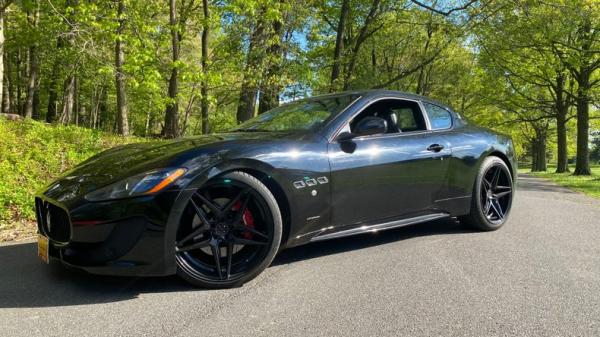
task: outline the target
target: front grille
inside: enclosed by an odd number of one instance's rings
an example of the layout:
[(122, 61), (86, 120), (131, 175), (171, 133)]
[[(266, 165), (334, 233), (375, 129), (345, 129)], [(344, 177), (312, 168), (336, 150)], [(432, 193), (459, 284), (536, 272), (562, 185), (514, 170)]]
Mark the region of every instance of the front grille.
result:
[(62, 208), (40, 198), (36, 198), (36, 213), (38, 224), (38, 228), (40, 232), (48, 236), (52, 240), (61, 243), (65, 243), (69, 242), (71, 235), (71, 226), (68, 213)]

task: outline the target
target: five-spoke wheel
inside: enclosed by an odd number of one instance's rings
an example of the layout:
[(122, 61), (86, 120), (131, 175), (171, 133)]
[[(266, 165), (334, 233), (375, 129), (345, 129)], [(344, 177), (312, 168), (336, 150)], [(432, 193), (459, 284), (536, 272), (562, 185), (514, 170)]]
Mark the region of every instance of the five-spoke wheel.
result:
[(494, 230), (500, 228), (505, 222), (511, 209), (513, 194), (513, 181), (511, 173), (505, 162), (496, 156), (491, 156), (484, 159), (475, 183), (474, 188), (470, 214), (459, 218), (460, 220), (478, 229), (485, 230)]
[(255, 277), (271, 263), (278, 249), (281, 239), (282, 220), (276, 200), (266, 186), (253, 176), (242, 172), (234, 172), (211, 180), (199, 189), (191, 196), (177, 232), (175, 250), (178, 272), (185, 279), (196, 285), (204, 287), (228, 287), (240, 285)]

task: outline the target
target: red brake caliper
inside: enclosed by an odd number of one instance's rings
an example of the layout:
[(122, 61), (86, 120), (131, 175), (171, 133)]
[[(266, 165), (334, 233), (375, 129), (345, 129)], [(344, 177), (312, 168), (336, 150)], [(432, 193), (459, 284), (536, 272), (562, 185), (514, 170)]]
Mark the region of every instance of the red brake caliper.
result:
[[(254, 229), (255, 228), (255, 224), (254, 219), (251, 212), (246, 208), (244, 211), (242, 218), (243, 222), (243, 224), (247, 227)], [(238, 201), (237, 203), (233, 205), (232, 210), (235, 211), (239, 210), (242, 205), (242, 201)], [(243, 234), (244, 238), (249, 240), (252, 239), (253, 235), (249, 231), (245, 231)]]

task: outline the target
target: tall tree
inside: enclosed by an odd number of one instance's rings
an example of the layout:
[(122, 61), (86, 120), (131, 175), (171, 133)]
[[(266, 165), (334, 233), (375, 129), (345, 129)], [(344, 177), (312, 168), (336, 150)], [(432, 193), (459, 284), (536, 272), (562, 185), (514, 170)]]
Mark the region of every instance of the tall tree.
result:
[(249, 39), (244, 71), (237, 111), (237, 118), (238, 124), (254, 117), (256, 106), (256, 101), (259, 88), (260, 76), (264, 58), (265, 21), (264, 14), (267, 11), (266, 6), (262, 6), (259, 10), (258, 17), (255, 19)]
[[(66, 76), (63, 83), (63, 90), (61, 112), (58, 121), (62, 124), (68, 124), (75, 117), (73, 111), (75, 104), (76, 88), (77, 66), (76, 62), (69, 62), (66, 66)], [(65, 44), (71, 50), (74, 46), (75, 40), (75, 36), (78, 32), (78, 28), (75, 22), (75, 19), (79, 3), (79, 0), (67, 0), (66, 4), (69, 15), (64, 19), (68, 27), (68, 32), (66, 33)]]
[(600, 30), (597, 24), (600, 19), (600, 7), (596, 1), (581, 0), (573, 2), (561, 7), (563, 16), (570, 18), (565, 26), (561, 27), (565, 34), (569, 34), (571, 29), (574, 29), (572, 43), (568, 44), (561, 40), (553, 40), (553, 49), (570, 73), (577, 84), (577, 91), (574, 99), (577, 111), (577, 150), (575, 175), (591, 175), (589, 160), (589, 124), (590, 116), (589, 109), (592, 102), (592, 89), (600, 84), (600, 79), (594, 79), (594, 75), (600, 68)]
[(125, 80), (125, 76), (123, 66), (125, 57), (124, 48), (124, 32), (126, 23), (125, 2), (124, 0), (117, 0), (117, 13), (118, 27), (116, 31), (115, 44), (115, 79), (117, 99), (117, 113), (116, 117), (117, 127), (117, 132), (122, 135), (126, 136), (129, 134), (128, 111)]
[(169, 0), (169, 20), (171, 36), (171, 48), (172, 56), (171, 73), (168, 86), (168, 95), (169, 101), (166, 108), (165, 115), (165, 122), (162, 134), (167, 138), (173, 138), (178, 137), (180, 132), (179, 127), (179, 111), (178, 93), (179, 89), (178, 68), (178, 64), (180, 57), (180, 51), (181, 35), (177, 17), (177, 7), (176, 0)]
[(369, 36), (373, 35), (378, 30), (383, 26), (372, 28), (374, 22), (381, 13), (381, 0), (373, 0), (361, 26), (360, 26), (358, 35), (354, 39), (350, 54), (349, 61), (345, 71), (343, 85), (343, 90), (348, 90), (350, 85), (350, 79), (352, 78), (359, 54), (362, 46)]
[[(29, 48), (28, 54), (29, 64), (29, 75), (27, 87), (26, 98), (24, 109), (24, 116), (28, 118), (36, 117), (34, 118), (39, 119), (39, 102), (35, 102), (39, 99), (39, 62), (37, 42), (34, 39)], [(28, 14), (28, 21), (31, 27), (32, 31), (36, 30), (39, 22), (40, 14), (40, 7), (39, 0), (35, 0), (33, 3), (33, 7)]]
[(566, 76), (563, 72), (559, 71), (556, 76), (554, 85), (551, 85), (554, 95), (554, 110), (556, 115), (557, 133), (557, 164), (556, 173), (564, 173), (569, 171), (568, 162), (568, 150), (567, 127), (567, 123), (569, 119), (569, 108), (571, 104), (571, 100), (567, 89)]
[(350, 10), (350, 0), (342, 0), (337, 28), (336, 33), (336, 39), (334, 51), (333, 56), (333, 62), (331, 75), (330, 82), (330, 91), (334, 91), (336, 87), (336, 82), (340, 76), (341, 72), (342, 61), (342, 57), (344, 49), (344, 44), (346, 28)]
[(209, 0), (203, 0), (203, 19), (201, 41), (201, 53), (202, 51), (201, 60), (202, 75), (201, 88), (201, 111), (202, 133), (207, 135), (210, 131), (209, 118), (209, 112), (208, 83), (209, 71), (208, 67), (209, 49), (210, 19), (210, 15)]
[(4, 47), (5, 40), (4, 27), (4, 22), (5, 10), (4, 3), (0, 3), (0, 18), (0, 96), (2, 99), (3, 106), (6, 100), (4, 91), (7, 86), (4, 82), (4, 54), (5, 56)]
[[(48, 93), (48, 100), (46, 118), (46, 123), (51, 123), (55, 121), (57, 117), (58, 106), (58, 93), (57, 89), (58, 81), (61, 65), (61, 57), (56, 57), (53, 64), (47, 89)], [(58, 36), (56, 46), (56, 51), (59, 53), (63, 46), (63, 38)]]
[[(10, 79), (8, 76), (4, 76), (4, 72), (6, 72), (6, 75), (10, 73), (8, 68), (3, 70), (2, 79), (2, 91), (1, 100), (0, 113), (10, 113), (11, 107), (11, 97), (10, 88), (9, 90), (10, 85), (9, 83)], [(2, 63), (3, 63), (4, 62), (0, 63), (0, 69), (4, 68)], [(6, 58), (5, 54), (4, 56), (3, 54), (4, 58)]]
[(4, 29), (5, 31), (5, 26), (4, 19), (7, 7), (12, 3), (12, 0), (0, 0), (0, 98), (4, 99), (5, 95), (3, 91), (5, 87), (4, 80), (4, 54), (5, 34)]
[(261, 90), (259, 97), (259, 102), (258, 113), (261, 114), (279, 105), (279, 94), (281, 90), (282, 66), (284, 55), (283, 45), (284, 21), (282, 10), (286, 0), (280, 0), (278, 4), (280, 10), (278, 15), (273, 19), (271, 30), (267, 35), (266, 42), (266, 64), (264, 68), (264, 73), (262, 77)]

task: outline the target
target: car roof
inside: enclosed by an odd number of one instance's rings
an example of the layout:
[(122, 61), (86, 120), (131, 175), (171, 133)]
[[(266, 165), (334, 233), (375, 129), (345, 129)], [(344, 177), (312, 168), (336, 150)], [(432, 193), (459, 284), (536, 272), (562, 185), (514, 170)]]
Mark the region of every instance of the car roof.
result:
[(366, 89), (364, 90), (354, 90), (334, 93), (315, 96), (308, 98), (315, 98), (331, 96), (337, 96), (347, 94), (353, 94), (361, 96), (363, 98), (370, 99), (382, 97), (391, 97), (418, 100), (434, 104), (448, 109), (454, 111), (451, 107), (445, 104), (425, 96), (415, 94), (401, 91), (378, 89)]

